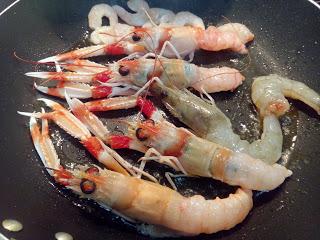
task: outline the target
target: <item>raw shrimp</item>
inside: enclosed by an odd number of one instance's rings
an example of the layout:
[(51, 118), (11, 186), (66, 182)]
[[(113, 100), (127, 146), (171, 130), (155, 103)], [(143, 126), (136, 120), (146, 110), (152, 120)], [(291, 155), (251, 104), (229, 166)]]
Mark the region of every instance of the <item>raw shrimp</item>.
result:
[(48, 128), (46, 120), (42, 120), (42, 133), (36, 122), (35, 118), (31, 117), (30, 122), (30, 129), (34, 144), (37, 151), (49, 174), (54, 177), (55, 181), (59, 183), (84, 198), (89, 198), (94, 200), (103, 207), (106, 206), (111, 207), (114, 212), (127, 219), (137, 220), (151, 224), (162, 226), (172, 231), (177, 235), (196, 235), (201, 233), (205, 233), (209, 234), (224, 230), (228, 230), (244, 220), (253, 206), (252, 197), (252, 192), (248, 190), (239, 189), (233, 194), (224, 199), (217, 198), (213, 200), (205, 200), (202, 196), (198, 195), (190, 197), (184, 197), (177, 192), (164, 186), (140, 179), (124, 175), (94, 166), (90, 167), (76, 164), (73, 170), (66, 169), (62, 166), (48, 134)]
[[(147, 150), (146, 157), (142, 160), (154, 160), (168, 165), (187, 174), (209, 177), (220, 180), (232, 185), (238, 185), (247, 189), (262, 190), (268, 191), (278, 187), (292, 172), (284, 167), (277, 164), (269, 165), (258, 159), (255, 159), (246, 154), (232, 151), (215, 143), (197, 137), (184, 128), (178, 128), (163, 119), (161, 115), (155, 108), (151, 102), (140, 97), (136, 101), (136, 106), (140, 107), (145, 116), (152, 119), (138, 124), (135, 131), (138, 139), (146, 146), (152, 149)], [(134, 103), (131, 96), (128, 100), (124, 97), (118, 99), (117, 105), (115, 97), (112, 100), (113, 106), (107, 104), (112, 99), (108, 99), (86, 103), (87, 108), (92, 111), (103, 110), (107, 111), (117, 109), (121, 106), (124, 109), (133, 107)]]
[(205, 29), (205, 26), (202, 19), (192, 13), (184, 11), (177, 13), (172, 21), (167, 24), (170, 26), (189, 26)]
[(275, 74), (272, 74), (267, 76), (263, 76), (255, 78), (252, 87), (252, 99), (254, 103), (258, 108), (261, 115), (268, 115), (273, 114), (277, 116), (280, 116), (286, 113), (290, 106), (286, 98), (287, 97), (299, 100), (310, 106), (312, 108), (320, 115), (320, 95), (316, 92), (303, 83), (286, 78), (280, 76)]
[(117, 14), (113, 8), (106, 4), (98, 4), (94, 6), (93, 6), (90, 11), (88, 15), (88, 23), (90, 28), (94, 30), (102, 26), (102, 19), (103, 17), (107, 17), (109, 20), (109, 25), (112, 26), (116, 26), (114, 25), (118, 24), (118, 18)]
[(126, 23), (132, 26), (142, 26), (146, 24), (150, 19), (155, 24), (157, 24), (164, 23), (172, 21), (175, 15), (172, 11), (160, 8), (149, 8), (149, 7), (148, 3), (142, 0), (129, 0), (127, 3), (128, 6), (132, 11), (137, 12), (132, 14), (128, 12), (123, 8), (117, 5), (113, 6), (114, 9), (120, 18)]
[[(233, 90), (237, 88), (244, 80), (244, 76), (236, 69), (225, 67), (208, 68), (200, 67), (182, 60), (161, 58), (155, 59), (150, 59), (142, 57), (142, 58), (130, 60), (121, 60), (108, 65), (103, 68), (99, 68), (100, 72), (88, 73), (60, 72), (30, 72), (25, 74), (28, 76), (51, 80), (68, 82), (95, 83), (99, 82), (102, 83), (108, 82), (107, 86), (96, 85), (92, 87), (78, 83), (83, 94), (81, 96), (79, 91), (74, 90), (77, 84), (73, 84), (74, 88), (71, 90), (69, 85), (68, 92), (70, 96), (79, 98), (115, 96), (123, 95), (129, 95), (135, 87), (143, 87), (151, 78), (155, 76), (159, 77), (164, 84), (168, 86), (173, 86), (180, 89), (189, 87), (193, 88), (201, 93), (207, 92), (208, 93)], [(59, 86), (55, 88), (40, 87), (35, 87), (40, 91), (51, 95), (64, 97), (65, 86)], [(110, 84), (125, 84), (126, 89), (118, 86), (110, 87)], [(77, 59), (77, 67), (81, 63)], [(92, 66), (95, 68), (97, 64), (93, 63)], [(84, 64), (88, 67), (88, 60)], [(90, 89), (84, 91), (85, 86)], [(68, 63), (64, 66), (68, 69)]]
[(218, 51), (228, 49), (243, 54), (248, 53), (245, 44), (253, 40), (254, 36), (247, 27), (241, 24), (228, 23), (227, 27), (222, 26), (218, 27), (210, 26), (205, 30), (200, 28), (188, 26), (174, 27), (165, 27), (157, 26), (150, 28), (137, 28), (123, 24), (117, 24), (113, 26), (97, 28), (90, 39), (94, 38), (94, 43), (103, 45), (92, 46), (79, 49), (40, 60), (40, 62), (59, 62), (79, 58), (85, 58), (103, 55), (119, 55), (137, 53), (144, 54), (150, 52), (162, 53), (160, 55), (171, 58), (179, 58), (188, 56), (192, 60), (195, 50), (200, 49), (211, 51)]
[(149, 5), (145, 1), (137, 0), (129, 0), (127, 3), (128, 7), (136, 13), (129, 13), (123, 8), (117, 5), (113, 6), (114, 9), (117, 13), (120, 18), (126, 23), (132, 26), (152, 27), (156, 24), (157, 25), (170, 27), (177, 26), (188, 26), (197, 27), (202, 29), (206, 29), (205, 28), (204, 24), (201, 18), (197, 16), (192, 13), (184, 11), (183, 12), (179, 12), (175, 15), (172, 11), (166, 9), (158, 8), (149, 8)]
[(208, 140), (218, 143), (235, 151), (247, 153), (253, 157), (258, 158), (270, 164), (275, 163), (281, 156), (283, 138), (278, 116), (283, 115), (289, 108), (288, 102), (285, 98), (285, 96), (301, 100), (313, 108), (319, 113), (320, 99), (319, 95), (302, 83), (287, 79), (281, 77), (275, 74), (256, 78), (252, 87), (252, 98), (263, 118), (263, 133), (261, 139), (250, 143), (242, 139), (233, 132), (231, 122), (219, 108), (213, 102), (209, 103), (203, 100), (186, 90), (182, 91), (175, 89), (171, 89), (159, 84), (156, 86), (159, 88), (153, 88), (153, 94), (160, 97), (172, 114), (196, 132), (196, 134)]

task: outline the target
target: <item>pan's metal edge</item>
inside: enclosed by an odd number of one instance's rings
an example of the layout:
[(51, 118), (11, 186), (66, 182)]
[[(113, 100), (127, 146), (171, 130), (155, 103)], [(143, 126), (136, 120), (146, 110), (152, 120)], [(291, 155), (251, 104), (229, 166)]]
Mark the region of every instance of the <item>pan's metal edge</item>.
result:
[(0, 240), (10, 240), (8, 238), (1, 233), (0, 234)]
[[(0, 17), (12, 8), (22, 0), (17, 0), (13, 2), (5, 8), (0, 12)], [(306, 0), (312, 4), (320, 10), (320, 1), (308, 0)], [(0, 240), (10, 240), (7, 237), (0, 232)]]
[(319, 10), (320, 8), (320, 1), (308, 0), (308, 1), (318, 8)]
[(15, 1), (8, 6), (3, 10), (0, 12), (0, 17), (2, 15), (16, 5), (16, 4), (20, 2), (22, 0), (17, 0)]

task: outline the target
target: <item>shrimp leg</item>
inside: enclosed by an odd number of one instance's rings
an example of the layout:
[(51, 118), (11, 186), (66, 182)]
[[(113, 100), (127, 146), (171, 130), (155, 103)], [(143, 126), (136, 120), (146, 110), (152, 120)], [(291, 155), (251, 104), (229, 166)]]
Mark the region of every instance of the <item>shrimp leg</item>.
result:
[[(197, 137), (185, 129), (176, 127), (165, 120), (149, 100), (137, 97), (137, 99), (130, 99), (120, 98), (112, 102), (108, 99), (87, 103), (88, 109), (105, 111), (123, 108), (135, 107), (138, 106), (143, 114), (152, 121), (148, 120), (138, 123), (136, 130), (136, 137), (147, 147), (156, 149), (159, 154), (154, 157), (147, 157), (146, 160), (154, 160), (158, 161), (167, 160), (166, 156), (172, 156), (178, 159), (184, 170), (190, 175), (195, 175), (214, 178), (232, 185), (239, 185), (245, 188), (259, 190), (271, 190), (277, 187), (288, 177), (293, 173), (284, 167), (277, 164), (269, 165), (258, 159), (255, 159), (246, 154), (234, 152), (219, 145)], [(172, 165), (173, 162), (164, 161), (167, 165)], [(114, 104), (109, 106), (108, 103)]]

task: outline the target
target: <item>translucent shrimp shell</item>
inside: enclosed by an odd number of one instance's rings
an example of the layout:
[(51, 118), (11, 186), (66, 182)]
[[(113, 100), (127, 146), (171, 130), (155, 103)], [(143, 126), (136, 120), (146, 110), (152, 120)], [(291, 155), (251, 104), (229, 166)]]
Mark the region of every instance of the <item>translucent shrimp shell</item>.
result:
[(251, 209), (253, 204), (251, 191), (247, 190), (239, 189), (234, 194), (230, 194), (228, 198), (223, 199), (217, 198), (213, 200), (205, 200), (201, 195), (196, 195), (188, 198), (169, 188), (154, 183), (131, 177), (126, 177), (118, 173), (105, 170), (100, 170), (100, 176), (89, 177), (89, 180), (94, 181), (96, 185), (96, 189), (94, 193), (90, 194), (83, 194), (80, 189), (79, 185), (79, 181), (75, 181), (73, 185), (68, 187), (84, 197), (90, 198), (107, 205), (124, 215), (150, 224), (160, 225), (178, 232), (182, 235), (196, 235), (202, 233), (214, 233), (223, 230), (228, 230), (244, 220)]

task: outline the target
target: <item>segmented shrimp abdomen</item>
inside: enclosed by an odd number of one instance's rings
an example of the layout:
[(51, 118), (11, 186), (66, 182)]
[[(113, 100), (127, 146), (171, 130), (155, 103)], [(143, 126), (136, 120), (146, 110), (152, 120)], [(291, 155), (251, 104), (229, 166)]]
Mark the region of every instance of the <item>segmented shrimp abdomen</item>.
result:
[(247, 51), (246, 47), (238, 36), (237, 33), (229, 31), (222, 31), (217, 28), (213, 26), (211, 26), (206, 29), (207, 30), (199, 31), (197, 38), (198, 47), (205, 50), (212, 51), (218, 51), (228, 49), (230, 49), (236, 52), (243, 54), (247, 53)]
[(252, 193), (249, 191), (238, 189), (235, 194), (230, 194), (228, 198), (223, 199), (217, 198), (213, 200), (207, 200), (198, 195), (187, 198), (182, 198), (178, 199), (172, 198), (169, 202), (163, 217), (164, 222), (166, 222), (167, 226), (178, 231), (192, 235), (203, 233), (209, 234), (224, 230), (227, 230), (242, 222), (252, 208)]
[(202, 233), (214, 233), (223, 230), (229, 229), (242, 222), (252, 208), (252, 193), (248, 190), (239, 189), (234, 193), (223, 199), (217, 198), (213, 200), (206, 200), (201, 196), (197, 195), (188, 198), (169, 188), (150, 182), (135, 178), (122, 175), (118, 173), (106, 170), (100, 170), (100, 176), (95, 176), (94, 179), (96, 186), (95, 192), (89, 195), (84, 195), (78, 186), (69, 187), (82, 196), (88, 197), (108, 205), (125, 216), (151, 224), (160, 225), (176, 231), (184, 235), (196, 235)]
[(238, 36), (243, 44), (244, 44), (253, 40), (254, 39), (254, 35), (245, 25), (238, 23), (228, 23), (218, 27), (218, 29), (224, 32), (235, 32)]
[(229, 150), (231, 152), (223, 151), (218, 152), (213, 160), (212, 167), (212, 174), (214, 178), (219, 179), (231, 185), (237, 185), (247, 189), (266, 191), (272, 190), (276, 188), (283, 183), (286, 178), (292, 175), (292, 171), (289, 170), (283, 166), (276, 164), (270, 165), (258, 159), (255, 159), (248, 155), (243, 153), (237, 152), (232, 152)]
[(195, 89), (200, 92), (204, 92), (211, 93), (223, 91), (232, 91), (242, 84), (242, 83), (245, 78), (238, 70), (231, 68), (227, 67), (215, 68), (207, 68), (199, 67), (197, 73), (198, 71), (198, 77), (191, 86)]

